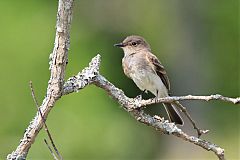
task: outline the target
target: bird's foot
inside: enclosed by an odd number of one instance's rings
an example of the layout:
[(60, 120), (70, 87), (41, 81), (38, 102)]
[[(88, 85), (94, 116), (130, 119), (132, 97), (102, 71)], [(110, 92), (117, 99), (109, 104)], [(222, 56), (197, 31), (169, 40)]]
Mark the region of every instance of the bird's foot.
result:
[(142, 95), (147, 92), (147, 90), (143, 90), (140, 94), (141, 95), (136, 96), (135, 99), (140, 100), (142, 100)]
[(157, 89), (156, 92), (155, 103), (157, 103), (158, 97), (158, 93), (159, 93)]
[(142, 99), (142, 94), (139, 95), (134, 98), (135, 99), (141, 101)]

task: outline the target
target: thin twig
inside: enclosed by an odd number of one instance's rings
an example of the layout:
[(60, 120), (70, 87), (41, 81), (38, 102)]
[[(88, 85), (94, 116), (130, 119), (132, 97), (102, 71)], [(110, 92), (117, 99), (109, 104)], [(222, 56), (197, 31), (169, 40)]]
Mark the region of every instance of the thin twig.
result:
[(197, 127), (196, 123), (190, 115), (187, 110), (186, 107), (185, 107), (180, 103), (177, 101), (176, 101), (172, 103), (176, 104), (176, 106), (180, 108), (180, 110), (184, 113), (191, 123), (193, 125), (194, 129), (198, 130), (197, 131), (198, 137), (199, 139), (202, 134), (206, 134), (210, 131), (208, 130), (204, 130)]
[[(130, 106), (130, 110), (133, 109), (135, 109), (145, 107), (148, 105), (158, 103), (175, 103), (177, 107), (179, 107), (181, 110), (186, 116), (189, 119), (193, 126), (197, 131), (197, 133), (199, 138), (202, 134), (206, 134), (210, 131), (208, 130), (204, 130), (197, 127), (196, 123), (192, 118), (185, 107), (181, 105), (178, 101), (187, 100), (202, 100), (206, 101), (215, 100), (219, 100), (235, 104), (239, 104), (240, 102), (240, 97), (232, 98), (223, 96), (219, 94), (214, 94), (216, 95), (204, 96), (194, 96), (190, 95), (184, 96), (176, 96), (160, 98), (152, 98), (147, 100), (141, 99), (139, 102), (139, 99), (135, 99), (135, 100), (133, 104)], [(136, 104), (135, 102), (136, 100), (137, 102)]]
[(54, 158), (55, 160), (59, 160), (58, 159), (52, 150), (48, 143), (46, 139), (44, 139), (44, 141), (48, 148), (50, 152)]
[(151, 104), (160, 103), (164, 103), (162, 102), (169, 103), (176, 101), (191, 100), (200, 100), (207, 101), (214, 100), (218, 100), (235, 104), (240, 104), (240, 97), (232, 98), (223, 96), (219, 94), (213, 94), (215, 95), (205, 96), (195, 96), (191, 95), (183, 96), (174, 96), (161, 98), (155, 99), (157, 98), (153, 98), (146, 100), (142, 100), (138, 106), (132, 106), (133, 109), (146, 106)]
[(36, 107), (38, 111), (38, 112), (40, 115), (42, 119), (43, 125), (44, 123), (44, 128), (47, 134), (54, 149), (56, 153), (61, 160), (63, 159), (54, 142), (49, 130), (47, 126), (46, 121), (44, 118), (42, 113), (39, 107), (38, 102), (36, 98), (33, 86), (32, 81), (30, 81), (29, 84), (31, 91), (32, 97), (36, 105)]

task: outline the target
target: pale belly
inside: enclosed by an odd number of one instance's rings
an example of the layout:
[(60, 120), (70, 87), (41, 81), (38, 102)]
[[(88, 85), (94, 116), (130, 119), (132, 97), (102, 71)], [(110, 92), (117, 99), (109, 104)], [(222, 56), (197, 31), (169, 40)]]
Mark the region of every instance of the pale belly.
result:
[(132, 79), (138, 87), (138, 88), (142, 90), (142, 91), (147, 90), (149, 91), (156, 96), (157, 96), (157, 90), (158, 92), (158, 97), (164, 97), (168, 96), (168, 91), (164, 84), (163, 83), (159, 76), (151, 72), (144, 72), (140, 70), (138, 70), (138, 73), (131, 73), (130, 75)]

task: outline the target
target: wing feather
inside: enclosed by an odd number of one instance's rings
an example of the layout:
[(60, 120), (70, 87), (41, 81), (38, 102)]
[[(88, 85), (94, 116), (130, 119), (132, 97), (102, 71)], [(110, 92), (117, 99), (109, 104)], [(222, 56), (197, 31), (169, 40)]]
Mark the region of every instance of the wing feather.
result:
[(161, 79), (163, 83), (169, 91), (170, 89), (170, 84), (169, 79), (167, 75), (166, 70), (165, 70), (163, 65), (161, 63), (156, 56), (151, 53), (150, 54), (146, 54), (146, 58), (149, 60), (150, 64), (154, 65), (153, 66), (153, 69)]

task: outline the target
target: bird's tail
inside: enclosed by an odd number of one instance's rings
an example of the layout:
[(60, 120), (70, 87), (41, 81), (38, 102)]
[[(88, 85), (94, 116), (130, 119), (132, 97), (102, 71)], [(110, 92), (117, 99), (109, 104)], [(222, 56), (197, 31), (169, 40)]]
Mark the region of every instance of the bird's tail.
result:
[(164, 106), (166, 110), (168, 115), (171, 122), (175, 122), (175, 124), (183, 125), (184, 123), (176, 107), (177, 107), (176, 104), (172, 103), (163, 103)]

